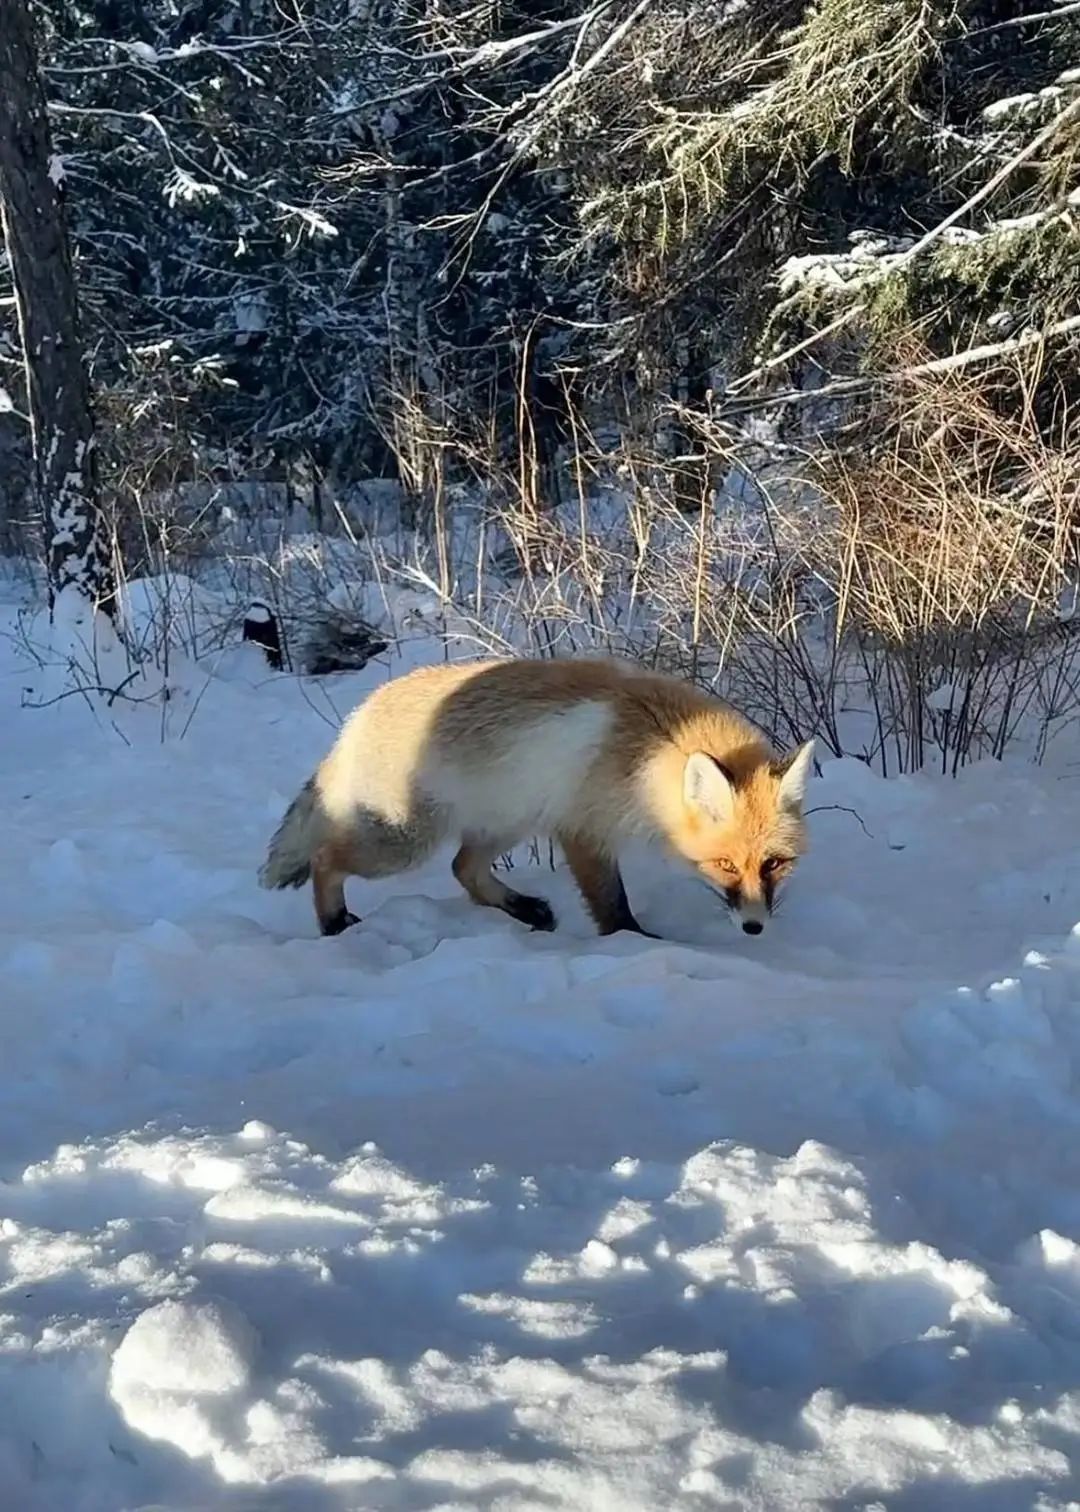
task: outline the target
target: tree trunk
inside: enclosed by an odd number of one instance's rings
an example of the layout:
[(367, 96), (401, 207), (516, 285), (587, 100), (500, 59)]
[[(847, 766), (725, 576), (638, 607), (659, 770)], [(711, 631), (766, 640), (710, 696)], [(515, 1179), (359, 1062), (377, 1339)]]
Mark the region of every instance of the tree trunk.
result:
[(46, 532), (50, 602), (68, 588), (111, 615), (114, 609), (113, 584), (107, 537), (97, 495), (97, 474), (90, 393), (79, 331), (77, 296), (55, 161), (52, 156), (45, 100), (28, 0), (0, 0), (0, 211), (13, 278), (26, 373), (37, 489)]

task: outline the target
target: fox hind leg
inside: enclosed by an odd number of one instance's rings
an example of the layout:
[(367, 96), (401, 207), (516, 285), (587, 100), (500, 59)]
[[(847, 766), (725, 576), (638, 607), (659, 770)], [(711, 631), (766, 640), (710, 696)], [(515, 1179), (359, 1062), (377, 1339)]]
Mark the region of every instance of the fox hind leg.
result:
[(331, 840), (318, 847), (312, 856), (311, 869), (315, 910), (321, 934), (329, 936), (338, 934), (361, 920), (346, 905), (344, 883), (349, 876), (372, 879), (394, 875), (420, 864), (439, 843), (440, 829), (435, 815), (422, 811), (412, 816), (408, 824), (393, 824), (370, 812), (361, 812), (354, 820), (347, 834)]
[(492, 863), (505, 847), (488, 842), (466, 841), (461, 846), (451, 863), (454, 876), (469, 895), (479, 905), (497, 908), (534, 930), (550, 931), (556, 928), (556, 918), (549, 904), (541, 898), (520, 893), (508, 887), (493, 874)]
[(323, 845), (313, 854), (311, 866), (314, 903), (320, 934), (333, 937), (361, 920), (346, 907), (344, 883), (351, 870), (348, 866), (343, 867), (338, 848)]

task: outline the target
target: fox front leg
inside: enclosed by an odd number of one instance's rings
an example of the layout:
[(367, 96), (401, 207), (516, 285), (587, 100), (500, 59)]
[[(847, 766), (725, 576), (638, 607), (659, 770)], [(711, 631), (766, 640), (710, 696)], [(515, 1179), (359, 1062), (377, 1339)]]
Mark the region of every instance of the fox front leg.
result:
[(601, 935), (605, 936), (621, 931), (634, 932), (650, 938), (660, 938), (641, 927), (631, 909), (617, 861), (588, 842), (576, 836), (560, 836), (560, 843), (583, 899)]

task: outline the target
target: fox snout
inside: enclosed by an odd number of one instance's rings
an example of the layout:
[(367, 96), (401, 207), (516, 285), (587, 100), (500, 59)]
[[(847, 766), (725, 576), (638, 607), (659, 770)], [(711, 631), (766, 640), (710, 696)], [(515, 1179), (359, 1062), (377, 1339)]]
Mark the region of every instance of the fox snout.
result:
[(741, 909), (737, 917), (743, 932), (750, 935), (758, 935), (763, 932), (767, 915), (766, 910), (748, 909)]
[(733, 923), (748, 935), (758, 935), (762, 933), (770, 913), (769, 902), (762, 896), (749, 896), (741, 887), (726, 888), (726, 900)]

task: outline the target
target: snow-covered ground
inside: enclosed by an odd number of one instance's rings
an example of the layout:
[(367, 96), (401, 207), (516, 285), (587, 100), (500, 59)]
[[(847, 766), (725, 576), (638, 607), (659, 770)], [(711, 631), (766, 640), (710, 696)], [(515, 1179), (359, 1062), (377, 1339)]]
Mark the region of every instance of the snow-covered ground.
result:
[(261, 893), (254, 874), (281, 810), (328, 744), (334, 719), (397, 662), (319, 684), (268, 674), (251, 647), (176, 673), (176, 697), (95, 716), (78, 696), (33, 709), (41, 680), (4, 638), (0, 653), (0, 1501), (4, 1512), (355, 1512), (365, 1509), (710, 1509), (986, 1512), (1076, 1507), (1080, 1487), (1080, 782), (1064, 748), (1052, 770), (986, 763), (953, 781), (877, 779), (856, 762), (826, 762), (811, 791), (813, 845), (773, 926), (758, 940), (737, 935), (701, 888), (651, 856), (633, 858), (627, 884), (643, 921), (665, 940), (595, 939), (561, 869), (529, 880), (555, 902), (563, 927), (541, 936), (466, 902), (445, 865), (353, 892), (362, 928), (319, 940), (307, 895)]

